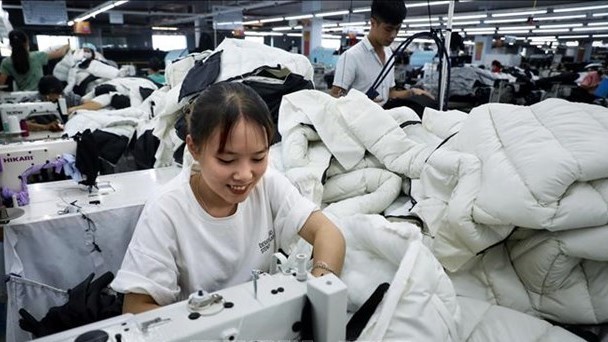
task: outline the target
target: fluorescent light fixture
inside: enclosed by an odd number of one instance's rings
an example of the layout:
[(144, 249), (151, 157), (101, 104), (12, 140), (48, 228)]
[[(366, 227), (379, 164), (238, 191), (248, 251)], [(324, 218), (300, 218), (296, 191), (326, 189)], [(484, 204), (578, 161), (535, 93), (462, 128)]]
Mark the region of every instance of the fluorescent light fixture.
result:
[(601, 26), (595, 27), (595, 26), (593, 27), (589, 27), (573, 28), (572, 30), (577, 32), (590, 31), (603, 31), (608, 30), (608, 26)]
[(498, 30), (497, 34), (518, 34), (529, 33), (529, 30)]
[(340, 24), (333, 22), (335, 23), (326, 23), (322, 24), (322, 28), (334, 27), (338, 27), (339, 25)]
[(340, 10), (342, 11), (325, 12), (321, 13), (317, 13), (313, 16), (318, 17), (334, 16), (347, 14), (350, 12), (347, 10)]
[(592, 43), (592, 47), (601, 47), (605, 46), (602, 41), (593, 41)]
[(460, 22), (452, 22), (453, 27), (454, 26), (463, 25), (477, 25), (481, 23), (480, 21), (464, 21)]
[(483, 31), (494, 31), (497, 29), (493, 27), (486, 27), (484, 28), (464, 28), (464, 32)]
[(597, 35), (595, 34), (591, 36), (594, 38), (604, 38), (608, 37), (608, 34), (599, 34)]
[(278, 17), (276, 18), (268, 18), (259, 20), (260, 23), (266, 23), (277, 22), (285, 20), (285, 18), (283, 17)]
[(288, 31), (292, 30), (292, 27), (288, 26), (282, 26), (278, 27), (273, 27), (272, 30), (275, 31)]
[(371, 7), (365, 7), (361, 8), (353, 9), (352, 13), (356, 13), (369, 12), (371, 11)]
[(540, 29), (534, 30), (534, 33), (559, 33), (568, 32), (571, 30), (568, 28), (557, 28), (553, 29)]
[(429, 6), (434, 6), (445, 5), (450, 3), (450, 1), (429, 1), (428, 3), (426, 2), (421, 2), (410, 4), (406, 3), (406, 8), (424, 7)]
[[(540, 25), (539, 27), (540, 29), (557, 28), (563, 28), (576, 27), (580, 27), (584, 25), (581, 23), (574, 23), (572, 24), (564, 24), (546, 25)], [(589, 25), (591, 25), (590, 23)]]
[(262, 23), (261, 22), (260, 20), (252, 20), (250, 21), (245, 21), (241, 23), (244, 25), (250, 25)]
[(608, 16), (608, 12), (603, 12), (605, 13), (595, 13), (594, 12), (593, 17), (605, 16)]
[(565, 45), (569, 47), (575, 47), (579, 45), (578, 41), (568, 41), (564, 43), (566, 44)]
[(76, 22), (80, 22), (104, 12), (128, 2), (128, 0), (120, 0), (118, 1), (108, 1), (79, 16), (72, 21)]
[(523, 26), (506, 26), (496, 27), (499, 29), (506, 30), (510, 30), (527, 29), (531, 29), (535, 28), (535, 26), (525, 25)]
[(590, 36), (588, 35), (568, 35), (566, 36), (558, 36), (558, 39), (578, 39), (587, 38)]
[(291, 20), (306, 19), (311, 18), (314, 16), (311, 14), (305, 14), (307, 15), (302, 15), (286, 17), (284, 19), (288, 21)]
[(580, 14), (578, 15), (571, 15), (561, 16), (541, 17), (534, 17), (534, 20), (537, 21), (547, 21), (560, 20), (569, 19), (584, 18), (587, 16), (584, 14)]
[(362, 22), (352, 22), (340, 23), (339, 25), (344, 27), (347, 26), (362, 26), (366, 25), (366, 22), (364, 21)]
[[(476, 19), (481, 18), (486, 18), (487, 16), (487, 14), (474, 14), (476, 15), (471, 15), (453, 16), (452, 19), (455, 20)], [(448, 19), (448, 17), (442, 17), (442, 20), (447, 21)]]
[[(404, 18), (403, 23), (410, 23), (423, 22), (427, 21), (428, 23), (429, 19), (428, 17), (426, 18), (419, 18), (405, 19)], [(431, 21), (438, 21), (441, 19), (438, 17), (432, 17), (430, 20)]]
[(557, 40), (556, 36), (532, 36), (528, 38), (531, 40), (546, 40), (544, 41), (553, 40)]
[(586, 25), (591, 26), (597, 26), (608, 25), (608, 22), (595, 22), (593, 23), (589, 23)]
[(151, 28), (153, 29), (151, 30), (158, 30), (171, 31), (175, 31), (179, 29), (176, 27), (164, 27), (160, 26), (160, 27), (155, 26)]
[(464, 45), (470, 46), (474, 46), (475, 44), (475, 42), (471, 41), (464, 41)]
[(430, 23), (430, 24), (427, 22), (428, 23), (411, 24), (406, 25), (409, 27), (427, 27), (431, 25), (440, 25), (440, 23)]
[(293, 37), (302, 37), (302, 33), (287, 33), (286, 36)]
[(527, 20), (527, 18), (511, 18), (507, 19), (495, 19), (483, 20), (483, 22), (487, 24), (502, 23), (507, 23), (526, 22)]
[(576, 7), (566, 8), (556, 8), (552, 11), (555, 13), (567, 12), (584, 11), (608, 8), (608, 5), (599, 5), (595, 6)]
[(432, 39), (425, 39), (421, 38), (417, 38), (413, 40), (413, 42), (418, 43), (434, 43), (436, 42)]
[(265, 31), (244, 31), (244, 34), (248, 36), (266, 36), (271, 32)]
[(325, 34), (323, 34), (322, 37), (324, 39), (341, 39), (341, 37), (340, 36)]
[(548, 10), (536, 10), (534, 11), (514, 12), (500, 13), (492, 14), (492, 17), (508, 17), (512, 16), (529, 15), (542, 14), (546, 14)]

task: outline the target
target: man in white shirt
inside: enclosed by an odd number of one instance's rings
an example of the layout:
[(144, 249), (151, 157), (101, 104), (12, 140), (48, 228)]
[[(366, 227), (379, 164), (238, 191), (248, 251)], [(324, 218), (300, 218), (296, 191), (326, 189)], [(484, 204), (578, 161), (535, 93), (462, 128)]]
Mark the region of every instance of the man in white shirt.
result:
[[(390, 47), (400, 29), (407, 12), (403, 1), (385, 0), (373, 0), (371, 8), (370, 31), (366, 37), (341, 55), (337, 63), (331, 93), (335, 98), (346, 94), (351, 89), (356, 89), (364, 93), (368, 91), (392, 54)], [(386, 108), (396, 107), (395, 102), (390, 100), (399, 100), (408, 98), (414, 95), (424, 95), (433, 98), (431, 94), (421, 89), (415, 88), (407, 90), (397, 90), (395, 86), (394, 69), (391, 68), (387, 75), (376, 89), (378, 95), (373, 100)]]

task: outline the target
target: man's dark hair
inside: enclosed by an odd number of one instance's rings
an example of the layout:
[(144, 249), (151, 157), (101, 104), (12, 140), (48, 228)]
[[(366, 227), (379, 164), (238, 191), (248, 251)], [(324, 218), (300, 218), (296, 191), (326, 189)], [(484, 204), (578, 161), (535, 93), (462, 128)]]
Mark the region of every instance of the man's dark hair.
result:
[(157, 72), (162, 69), (164, 68), (163, 63), (159, 58), (154, 57), (149, 60), (148, 66), (152, 71)]
[(40, 94), (44, 96), (52, 94), (60, 94), (63, 92), (64, 86), (63, 82), (51, 75), (46, 75), (41, 78), (38, 85), (38, 90)]
[(381, 22), (387, 23), (391, 25), (401, 25), (406, 16), (407, 12), (404, 0), (373, 0), (371, 7), (371, 17), (372, 17)]

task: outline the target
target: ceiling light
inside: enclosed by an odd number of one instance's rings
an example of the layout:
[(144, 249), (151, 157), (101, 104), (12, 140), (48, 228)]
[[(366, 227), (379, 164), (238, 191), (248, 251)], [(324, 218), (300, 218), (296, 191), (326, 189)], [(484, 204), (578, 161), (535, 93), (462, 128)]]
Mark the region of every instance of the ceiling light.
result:
[(430, 23), (430, 24), (427, 22), (428, 23), (411, 24), (406, 25), (409, 27), (429, 27), (427, 26), (434, 25), (440, 25), (440, 23)]
[(288, 26), (282, 26), (278, 27), (273, 27), (272, 30), (275, 31), (288, 31), (292, 30), (292, 27)]
[(601, 34), (597, 35), (595, 34), (591, 36), (594, 38), (604, 38), (608, 37), (608, 34)]
[(285, 20), (285, 18), (281, 17), (277, 17), (279, 18), (270, 18), (258, 20), (261, 22), (259, 23), (266, 23), (277, 22)]
[(371, 11), (371, 8), (369, 7), (363, 7), (365, 8), (361, 8), (353, 9), (352, 13), (356, 13), (369, 12)]
[(432, 6), (445, 5), (450, 3), (450, 1), (430, 1), (428, 2), (421, 2), (410, 4), (406, 3), (406, 8), (424, 7), (428, 6)]
[(467, 32), (472, 31), (490, 31), (490, 30), (494, 31), (496, 29), (493, 27), (487, 27), (483, 28), (466, 28), (463, 30)]
[(568, 32), (571, 30), (568, 28), (555, 28), (553, 29), (540, 29), (534, 30), (534, 33), (557, 33), (564, 32)]
[(569, 35), (567, 36), (558, 36), (558, 39), (578, 39), (587, 38), (590, 36), (586, 35)]
[(302, 33), (287, 33), (286, 36), (293, 37), (302, 37)]
[(261, 23), (260, 20), (253, 20), (249, 21), (245, 21), (241, 23), (244, 25), (250, 25), (257, 24)]
[(569, 47), (575, 47), (579, 45), (578, 41), (568, 41), (564, 43), (566, 44), (565, 45)]
[(362, 26), (366, 24), (366, 22), (364, 21), (362, 22), (351, 22), (341, 23), (338, 25), (343, 26)]
[(305, 14), (307, 15), (302, 15), (286, 17), (284, 19), (288, 21), (291, 20), (306, 19), (311, 18), (314, 16), (311, 14)]
[(497, 33), (500, 34), (516, 34), (529, 33), (530, 30), (501, 30), (499, 29)]
[(532, 36), (528, 38), (531, 40), (556, 40), (556, 36)]
[(501, 13), (492, 14), (492, 17), (506, 17), (513, 16), (526, 15), (543, 14), (547, 13), (547, 10), (537, 10), (535, 11), (513, 12)]
[(160, 30), (171, 31), (175, 31), (179, 29), (176, 27), (155, 27), (157, 26), (153, 27), (152, 26), (152, 30)]
[(80, 22), (104, 12), (128, 2), (128, 0), (121, 0), (119, 1), (108, 1), (94, 8), (93, 9), (82, 14), (73, 20), (75, 22)]
[[(487, 16), (487, 14), (475, 14), (477, 15), (472, 15), (454, 16), (451, 18), (454, 20), (460, 20), (469, 19), (486, 18)], [(442, 17), (443, 20), (448, 20), (448, 17)]]
[(481, 23), (480, 21), (464, 21), (460, 22), (452, 22), (453, 27), (454, 26), (459, 25), (477, 25)]
[(608, 8), (608, 5), (599, 5), (597, 6), (588, 6), (582, 7), (562, 8), (556, 8), (552, 11), (555, 13), (568, 12), (580, 11), (584, 11), (591, 10)]
[(342, 11), (338, 11), (328, 12), (318, 13), (313, 16), (318, 17), (334, 16), (347, 14), (350, 12), (347, 10), (340, 10)]
[[(429, 19), (428, 17), (426, 18), (421, 18), (405, 19), (404, 18), (403, 23), (408, 23), (423, 22), (427, 21), (428, 23)], [(438, 17), (433, 17), (429, 20), (431, 21), (438, 21), (441, 19)]]
[(608, 26), (601, 26), (597, 27), (593, 26), (595, 27), (588, 27), (574, 28), (571, 30), (576, 31), (601, 31), (608, 30)]
[(484, 20), (483, 22), (488, 24), (493, 23), (510, 23), (521, 22), (525, 22), (529, 19), (527, 18), (510, 18), (508, 19), (494, 19)]
[(589, 23), (586, 25), (590, 26), (593, 26), (608, 25), (608, 22), (595, 22), (593, 23)]
[(608, 16), (608, 12), (603, 12), (605, 13), (595, 13), (594, 12), (593, 17), (605, 16)]
[(537, 21), (544, 21), (557, 20), (570, 19), (581, 18), (585, 18), (586, 16), (585, 14), (582, 14), (578, 15), (570, 15), (562, 16), (542, 17), (534, 17), (534, 20)]
[(574, 24), (564, 24), (546, 25), (540, 25), (539, 27), (540, 29), (557, 28), (562, 28), (575, 27), (579, 27), (583, 25), (582, 23), (578, 23)]

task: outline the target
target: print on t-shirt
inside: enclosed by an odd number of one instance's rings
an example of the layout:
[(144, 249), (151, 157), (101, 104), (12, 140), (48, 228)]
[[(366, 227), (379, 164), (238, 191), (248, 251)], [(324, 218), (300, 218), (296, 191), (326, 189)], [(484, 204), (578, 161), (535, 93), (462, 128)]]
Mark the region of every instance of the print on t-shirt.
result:
[(270, 244), (275, 238), (275, 234), (273, 229), (269, 229), (268, 232), (268, 237), (262, 241), (258, 243), (261, 253), (263, 254), (270, 248)]

